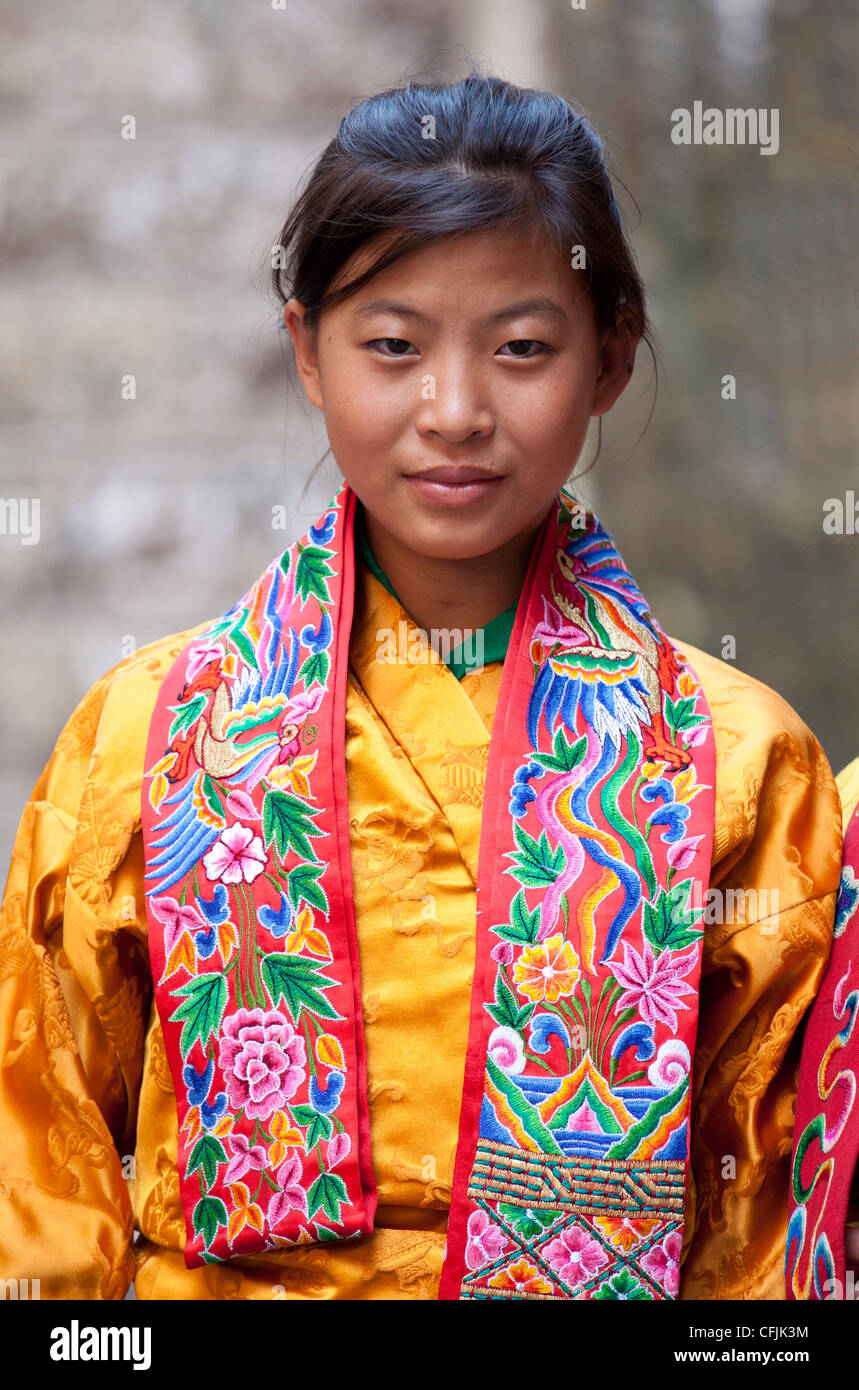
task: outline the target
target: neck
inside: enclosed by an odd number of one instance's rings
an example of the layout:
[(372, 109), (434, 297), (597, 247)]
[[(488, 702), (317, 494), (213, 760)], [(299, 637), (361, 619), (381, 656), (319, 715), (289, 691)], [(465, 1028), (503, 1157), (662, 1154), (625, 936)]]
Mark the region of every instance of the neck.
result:
[(403, 545), (377, 522), (359, 503), (367, 539), (377, 561), (412, 620), (421, 628), (476, 629), (483, 627), (500, 613), (518, 603), (536, 538), (545, 513), (498, 549), (480, 556), (464, 559), (440, 559), (419, 555)]

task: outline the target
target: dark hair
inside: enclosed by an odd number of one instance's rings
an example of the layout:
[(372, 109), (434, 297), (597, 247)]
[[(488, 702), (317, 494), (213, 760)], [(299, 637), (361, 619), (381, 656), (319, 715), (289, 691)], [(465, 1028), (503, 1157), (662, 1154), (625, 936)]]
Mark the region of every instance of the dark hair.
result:
[[(542, 230), (563, 252), (582, 245), (598, 326), (614, 328), (618, 311), (628, 316), (653, 354), (654, 346), (644, 287), (624, 231), (621, 214), (604, 159), (604, 144), (575, 105), (558, 94), (517, 86), (496, 76), (483, 76), (474, 64), (469, 75), (451, 84), (409, 82), (364, 99), (343, 118), (337, 132), (317, 161), (278, 238), (279, 252), (272, 270), (272, 286), (281, 305), (294, 296), (305, 305), (305, 323), (313, 329), (323, 311), (348, 296), (397, 259), (432, 240), (502, 224), (523, 230)], [(341, 268), (361, 245), (386, 232), (385, 247), (364, 272), (329, 292)]]

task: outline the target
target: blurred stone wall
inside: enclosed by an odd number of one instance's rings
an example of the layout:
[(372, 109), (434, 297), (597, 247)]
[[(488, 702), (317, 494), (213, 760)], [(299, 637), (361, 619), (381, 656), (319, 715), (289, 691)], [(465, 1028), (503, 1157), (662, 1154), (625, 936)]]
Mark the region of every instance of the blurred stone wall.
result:
[[(355, 0), (353, 5), (169, 0), (125, 4), (4, 0), (0, 59), (3, 315), (0, 321), (0, 498), (40, 498), (40, 543), (0, 534), (0, 660), (4, 679), (0, 859), (5, 867), (20, 812), (66, 718), (90, 685), (129, 649), (221, 613), (319, 512), (339, 479), (329, 461), (299, 511), (298, 496), (326, 445), (322, 417), (287, 388), (284, 336), (259, 272), (300, 180), (352, 103), (409, 75), (458, 78), (470, 52), (503, 77), (557, 88), (583, 105), (611, 148), (613, 167), (639, 205), (618, 184), (661, 333), (659, 386), (652, 420), (653, 373), (643, 350), (631, 386), (606, 422), (600, 455), (582, 493), (611, 529), (667, 632), (719, 654), (725, 633), (737, 637), (737, 665), (779, 690), (817, 732), (836, 769), (859, 751), (854, 695), (859, 667), (851, 624), (859, 577), (859, 539), (822, 534), (822, 502), (856, 483), (856, 21), (838, 0), (625, 0), (593, 0), (583, 9), (547, 0), (474, 0), (444, 4)], [(765, 158), (753, 147), (681, 147), (670, 143), (671, 110), (694, 103), (781, 108), (779, 153)], [(271, 531), (271, 508), (289, 508), (290, 533)], [(724, 374), (736, 376), (737, 400), (721, 399)], [(124, 375), (136, 377), (136, 400), (121, 399)], [(136, 140), (120, 138), (126, 116), (136, 120)]]

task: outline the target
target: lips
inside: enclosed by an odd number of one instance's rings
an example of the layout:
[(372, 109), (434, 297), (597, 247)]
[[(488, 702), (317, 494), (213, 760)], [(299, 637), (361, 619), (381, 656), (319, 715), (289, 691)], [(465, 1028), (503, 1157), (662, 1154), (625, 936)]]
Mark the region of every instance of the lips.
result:
[(411, 478), (415, 478), (452, 485), (485, 482), (499, 479), (502, 475), (488, 469), (479, 469), (462, 465), (445, 465), (406, 475)]

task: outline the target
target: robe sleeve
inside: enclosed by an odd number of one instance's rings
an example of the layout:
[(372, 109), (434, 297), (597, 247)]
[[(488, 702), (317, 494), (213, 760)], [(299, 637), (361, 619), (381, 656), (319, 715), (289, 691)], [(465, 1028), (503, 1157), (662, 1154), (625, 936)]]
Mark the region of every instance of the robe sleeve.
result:
[(0, 1278), (27, 1282), (18, 1295), (48, 1299), (123, 1299), (134, 1277), (133, 1220), (130, 1196), (138, 1093), (142, 1068), (144, 1028), (151, 992), (139, 896), (141, 867), (129, 853), (139, 811), (133, 803), (140, 776), (128, 777), (129, 744), (105, 727), (114, 673), (110, 672), (90, 689), (68, 721), (21, 817), (0, 915), (0, 1194), (4, 1213), (0, 1222)]
[[(705, 922), (698, 1037), (693, 1066), (691, 1161), (680, 1297), (690, 1299), (784, 1299), (785, 1246), (790, 1209), (790, 1166), (798, 1072), (805, 1019), (825, 971), (832, 938), (840, 870), (841, 816), (837, 788), (827, 760), (815, 736), (780, 696), (752, 678), (691, 651), (712, 707), (717, 756), (716, 834), (711, 885), (717, 897), (707, 903)], [(729, 890), (746, 894), (731, 901)]]

